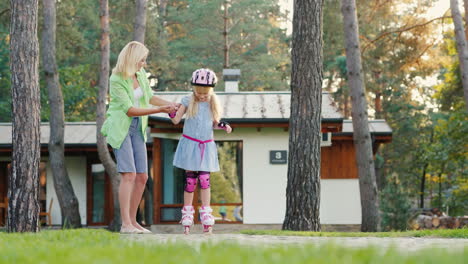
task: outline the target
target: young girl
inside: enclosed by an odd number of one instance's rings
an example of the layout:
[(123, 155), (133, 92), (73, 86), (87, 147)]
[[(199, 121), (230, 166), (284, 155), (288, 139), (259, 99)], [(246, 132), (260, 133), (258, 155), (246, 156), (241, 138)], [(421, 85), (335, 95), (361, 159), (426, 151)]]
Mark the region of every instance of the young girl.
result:
[(214, 94), (213, 89), (217, 82), (217, 78), (214, 72), (208, 69), (197, 69), (192, 75), (193, 94), (182, 98), (181, 105), (176, 113), (169, 114), (173, 123), (178, 124), (185, 113), (186, 116), (183, 129), (183, 134), (179, 142), (174, 158), (173, 165), (177, 167), (185, 170), (184, 205), (182, 212), (182, 216), (181, 223), (184, 227), (184, 233), (188, 234), (193, 223), (193, 219), (194, 209), (192, 205), (193, 199), (193, 193), (197, 186), (197, 182), (200, 181), (202, 206), (199, 210), (201, 220), (205, 232), (211, 233), (214, 222), (210, 205), (210, 172), (214, 172), (219, 171), (219, 166), (216, 145), (213, 138), (213, 129), (224, 129), (227, 133), (231, 133), (232, 129), (226, 122), (220, 122), (221, 114), (221, 108), (217, 96)]

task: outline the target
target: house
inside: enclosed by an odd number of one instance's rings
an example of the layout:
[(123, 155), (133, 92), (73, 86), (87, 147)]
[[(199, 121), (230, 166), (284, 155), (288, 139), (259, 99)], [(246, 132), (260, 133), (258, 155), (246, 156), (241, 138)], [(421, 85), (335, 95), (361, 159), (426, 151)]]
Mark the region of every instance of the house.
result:
[[(290, 107), (290, 92), (217, 92), (224, 111), (224, 120), (229, 122), (235, 130), (230, 135), (221, 130), (215, 132), (215, 139), (218, 145), (221, 171), (212, 175), (212, 205), (218, 223), (269, 224), (281, 224), (284, 220), (286, 201), (288, 134)], [(327, 225), (359, 225), (361, 221), (360, 196), (357, 169), (355, 164), (351, 122), (343, 119), (337, 110), (329, 93), (322, 94), (321, 191), (321, 223)], [(156, 114), (149, 117), (150, 130), (147, 145), (151, 180), (147, 183), (147, 194), (141, 204), (141, 218), (147, 224), (174, 224), (179, 221), (183, 190), (183, 172), (172, 166), (172, 158), (182, 130), (182, 124), (174, 126), (165, 114)], [(94, 122), (65, 123), (65, 150), (67, 167), (71, 181), (80, 204), (80, 212), (83, 225), (107, 225), (112, 218), (112, 199), (110, 182), (98, 158), (96, 144), (96, 127)], [(49, 129), (48, 123), (43, 123), (41, 127), (41, 202), (43, 208), (49, 205), (51, 199), (57, 201), (48, 159), (47, 148)], [(11, 123), (2, 123), (0, 127), (0, 203), (6, 195), (8, 168), (11, 158)], [(382, 144), (391, 141), (392, 131), (384, 120), (370, 120), (369, 127), (372, 135), (374, 151)], [(190, 92), (159, 92), (155, 94), (167, 100), (177, 102)], [(58, 202), (54, 202), (52, 209), (52, 224), (61, 224), (60, 208)], [(218, 212), (222, 206), (227, 212), (227, 217), (222, 219)], [(197, 193), (194, 200), (198, 201)]]

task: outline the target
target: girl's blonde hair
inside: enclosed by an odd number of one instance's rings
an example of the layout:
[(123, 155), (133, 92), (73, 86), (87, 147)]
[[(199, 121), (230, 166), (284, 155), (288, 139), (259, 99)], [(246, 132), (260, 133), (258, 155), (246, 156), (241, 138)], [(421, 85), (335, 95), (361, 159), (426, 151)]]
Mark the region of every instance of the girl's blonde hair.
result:
[[(214, 92), (212, 87), (196, 86), (193, 87), (195, 93), (196, 92), (204, 91), (208, 90), (209, 98), (209, 102), (212, 115), (212, 119), (213, 121), (219, 123), (222, 115), (222, 109), (218, 98)], [(197, 98), (194, 93), (193, 93), (186, 112), (187, 118), (191, 118), (195, 116), (197, 114), (198, 110), (198, 104), (199, 102)]]
[(122, 50), (119, 55), (115, 68), (112, 70), (113, 74), (120, 74), (126, 78), (130, 77), (135, 74), (138, 70), (138, 63), (148, 55), (149, 51), (142, 43), (136, 41), (132, 41), (127, 44)]

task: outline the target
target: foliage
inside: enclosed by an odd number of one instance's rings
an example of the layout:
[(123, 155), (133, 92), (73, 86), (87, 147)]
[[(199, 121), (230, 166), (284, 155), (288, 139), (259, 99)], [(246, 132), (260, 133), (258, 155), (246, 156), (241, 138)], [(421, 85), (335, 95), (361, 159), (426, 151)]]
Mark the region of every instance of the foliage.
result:
[[(334, 264), (343, 263), (353, 264), (358, 263), (379, 263), (383, 264), (404, 263), (451, 263), (455, 264), (464, 263), (467, 257), (467, 251), (423, 250), (412, 253), (400, 252), (393, 249), (370, 247), (360, 249), (346, 248), (329, 243), (322, 246), (317, 246), (313, 244), (302, 245), (274, 245), (264, 246), (252, 244), (245, 245), (232, 242), (218, 243), (211, 241), (202, 242), (196, 245), (191, 242), (184, 241), (164, 243), (153, 241), (147, 236), (139, 242), (140, 236), (122, 236), (101, 230), (84, 229), (82, 230), (48, 231), (32, 234), (14, 234), (0, 233), (0, 263), (35, 263), (39, 262), (50, 263), (130, 263), (136, 260), (140, 263), (190, 263), (197, 262), (209, 264), (220, 263), (326, 263)], [(276, 231), (286, 234), (286, 232)]]
[(443, 64), (443, 66), (440, 70), (439, 79), (441, 80), (440, 84), (436, 85), (434, 97), (440, 102), (441, 108), (443, 111), (447, 111), (459, 109), (465, 109), (465, 102), (463, 98), (463, 90), (460, 73), (460, 67), (456, 47), (456, 43), (454, 37), (454, 32), (445, 33), (444, 40), (445, 40), (442, 46), (442, 50), (449, 58)]
[[(466, 186), (467, 160), (466, 150), (468, 139), (466, 129), (466, 115), (453, 30), (445, 30), (451, 23), (450, 19), (429, 21), (423, 15), (435, 1), (421, 1), (416, 4), (408, 0), (386, 1), (363, 1), (357, 1), (363, 69), (369, 107), (369, 117), (384, 118), (393, 130), (392, 142), (380, 148), (376, 156), (384, 164), (378, 180), (383, 202), (398, 197), (387, 190), (396, 187), (390, 175), (398, 175), (399, 187), (406, 192), (411, 206), (416, 207), (421, 194), (427, 200), (432, 202), (431, 206), (439, 207), (453, 215), (466, 214)], [(346, 82), (346, 66), (343, 47), (343, 22), (339, 13), (340, 1), (336, 0), (324, 1), (324, 64), (325, 90), (334, 91), (335, 99), (342, 110), (349, 109), (349, 94)], [(381, 209), (385, 217), (395, 213), (395, 208), (384, 202)], [(424, 81), (438, 76), (439, 81), (437, 85)], [(348, 111), (343, 113), (346, 117), (350, 115)], [(381, 109), (376, 108), (380, 101)]]
[(395, 173), (387, 177), (387, 183), (385, 187), (380, 194), (380, 208), (382, 212), (382, 226), (383, 230), (407, 230), (407, 221), (410, 216), (410, 210), (409, 212), (411, 206), (407, 194), (403, 188), (397, 174)]
[(446, 190), (446, 204), (448, 208), (447, 212), (448, 211), (450, 215), (459, 216), (466, 215), (466, 212), (468, 212), (468, 177), (462, 178), (460, 177), (455, 179), (450, 188)]
[[(155, 81), (154, 86), (160, 90), (188, 90), (187, 82), (193, 70), (199, 67), (209, 67), (214, 69), (222, 81), (223, 47), (223, 36), (222, 32), (223, 18), (223, 0), (209, 1), (183, 0), (185, 1), (169, 1), (166, 10), (161, 11), (161, 1), (148, 1), (146, 37), (145, 43), (151, 51), (148, 60), (148, 69)], [(288, 50), (289, 40), (284, 30), (280, 29), (279, 24), (285, 20), (285, 16), (279, 11), (278, 0), (233, 1), (229, 8), (230, 29), (229, 36), (231, 47), (231, 66), (242, 70), (241, 90), (288, 90), (287, 81), (290, 75)], [(94, 121), (94, 108), (97, 91), (94, 87), (98, 80), (100, 27), (99, 22), (99, 2), (88, 0), (82, 1), (57, 1), (57, 8), (57, 58), (64, 98), (66, 121)], [(131, 1), (118, 0), (109, 2), (111, 51), (110, 59), (111, 68), (115, 64), (120, 51), (132, 38), (135, 3)], [(9, 15), (7, 2), (0, 4), (0, 23), (0, 107), (1, 122), (11, 122), (11, 102), (8, 59), (9, 55), (8, 32)], [(41, 91), (42, 121), (49, 121), (49, 112), (46, 87), (41, 80)], [(39, 32), (42, 32), (42, 12), (40, 9), (39, 22)], [(223, 84), (221, 80), (218, 89), (223, 89)]]
[[(228, 6), (228, 41), (230, 57), (230, 68), (241, 68), (241, 75), (240, 90), (284, 90), (289, 89), (286, 82), (290, 74), (289, 68), (288, 41), (285, 31), (279, 28), (278, 24), (286, 18), (281, 14), (276, 0), (242, 0), (240, 1), (232, 1)], [(208, 1), (190, 1), (169, 2), (161, 30), (168, 47), (164, 49), (167, 61), (162, 63), (158, 70), (161, 74), (166, 86), (158, 89), (181, 90), (188, 89), (187, 82), (193, 70), (200, 67), (208, 67), (213, 69), (220, 78), (222, 76), (224, 43), (223, 38), (224, 13), (223, 6), (224, 0)], [(223, 89), (223, 82), (216, 89)]]
[[(0, 122), (6, 122), (11, 120), (11, 102), (12, 98), (11, 91), (11, 86), (9, 64), (9, 34), (0, 33)], [(4, 32), (4, 27), (0, 24), (0, 32)]]
[(468, 113), (463, 109), (449, 113), (441, 114), (434, 128), (434, 143), (428, 147), (428, 153), (427, 157), (430, 164), (429, 168), (428, 175), (432, 180), (431, 190), (437, 188), (437, 194), (433, 198), (433, 206), (441, 208), (446, 208), (450, 202), (449, 211), (450, 215), (464, 215), (468, 210), (468, 195), (466, 179), (468, 178), (468, 150), (467, 146), (468, 138)]
[(219, 203), (222, 201), (229, 203), (242, 203), (242, 196), (241, 192), (242, 188), (239, 172), (237, 167), (238, 163), (239, 142), (223, 141), (225, 142), (218, 142), (218, 154), (220, 166), (220, 171), (213, 173), (210, 180), (213, 187), (211, 189), (211, 201), (214, 203)]

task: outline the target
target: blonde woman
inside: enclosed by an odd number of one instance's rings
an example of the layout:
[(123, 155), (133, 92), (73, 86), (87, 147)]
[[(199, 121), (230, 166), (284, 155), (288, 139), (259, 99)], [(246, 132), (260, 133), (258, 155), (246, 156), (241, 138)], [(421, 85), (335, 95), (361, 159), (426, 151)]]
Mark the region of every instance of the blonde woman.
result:
[(177, 167), (185, 170), (184, 205), (182, 211), (182, 216), (181, 223), (184, 227), (184, 233), (188, 234), (193, 223), (193, 219), (194, 209), (192, 205), (193, 201), (193, 193), (197, 186), (197, 182), (200, 181), (202, 206), (199, 210), (202, 224), (205, 232), (211, 233), (214, 222), (210, 205), (210, 172), (219, 171), (219, 166), (216, 145), (213, 138), (213, 129), (224, 129), (227, 133), (231, 133), (232, 129), (226, 122), (220, 122), (221, 114), (221, 108), (217, 96), (213, 93), (213, 88), (216, 84), (217, 80), (215, 73), (208, 69), (197, 69), (192, 75), (193, 94), (182, 98), (182, 104), (176, 113), (169, 114), (173, 123), (178, 124), (185, 113), (185, 120), (183, 130), (183, 134), (178, 144), (174, 158), (173, 165)]
[[(110, 78), (110, 101), (106, 116), (106, 120), (100, 132), (107, 137), (107, 142), (112, 146), (117, 162), (118, 171), (121, 175), (121, 182), (119, 188), (119, 199), (122, 223), (120, 232), (129, 234), (152, 233), (137, 223), (136, 216), (148, 176), (147, 171), (147, 152), (145, 143), (147, 139), (146, 131), (148, 124), (148, 115), (162, 112), (169, 113), (177, 110), (177, 106), (158, 97), (153, 95), (144, 68), (149, 50), (141, 43), (132, 41), (123, 48), (119, 55), (117, 63)], [(151, 107), (152, 104), (159, 107)]]

